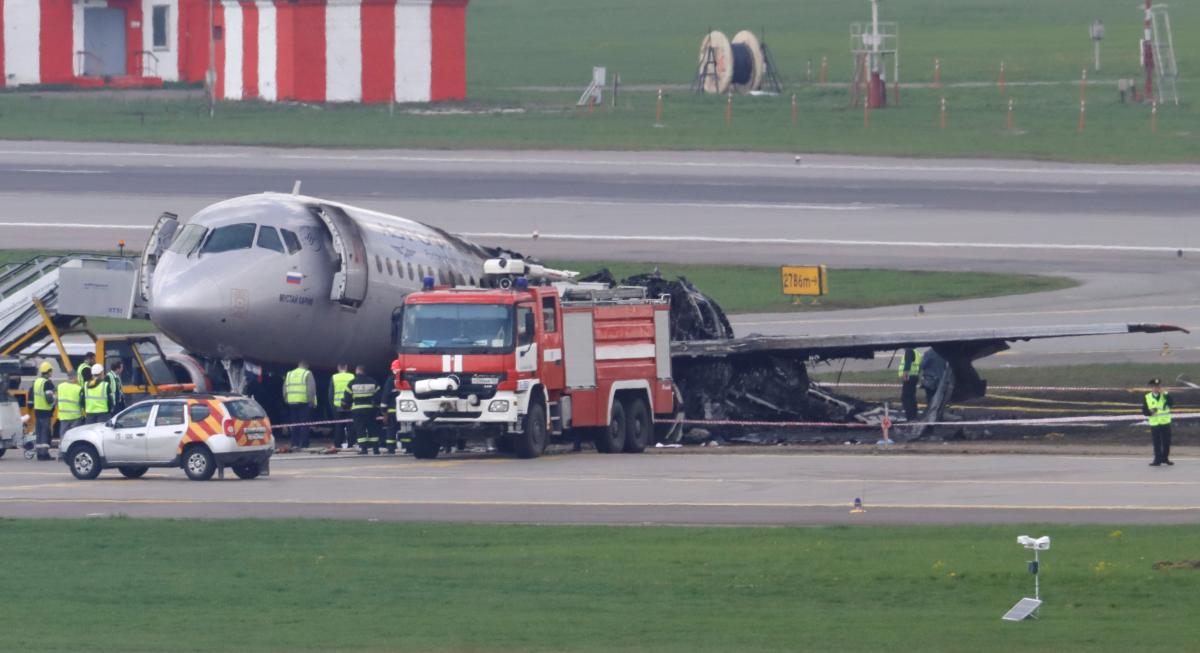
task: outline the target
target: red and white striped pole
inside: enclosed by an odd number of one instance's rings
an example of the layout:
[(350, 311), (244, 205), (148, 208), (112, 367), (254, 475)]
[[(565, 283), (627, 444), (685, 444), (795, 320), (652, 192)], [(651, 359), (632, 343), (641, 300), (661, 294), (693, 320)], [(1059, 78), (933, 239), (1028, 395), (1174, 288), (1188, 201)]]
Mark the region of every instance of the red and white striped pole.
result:
[(1145, 101), (1152, 101), (1153, 93), (1153, 76), (1154, 64), (1152, 24), (1152, 17), (1151, 0), (1145, 0), (1144, 31), (1144, 37), (1142, 47), (1143, 64), (1145, 71), (1145, 80), (1144, 91)]

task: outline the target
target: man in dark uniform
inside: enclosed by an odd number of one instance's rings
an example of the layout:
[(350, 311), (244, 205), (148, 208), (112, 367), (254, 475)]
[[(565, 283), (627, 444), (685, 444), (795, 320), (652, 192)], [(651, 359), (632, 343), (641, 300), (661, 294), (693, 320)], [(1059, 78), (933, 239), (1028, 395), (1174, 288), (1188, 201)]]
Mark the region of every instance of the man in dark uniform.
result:
[(1173, 405), (1173, 400), (1170, 395), (1162, 390), (1160, 379), (1154, 378), (1149, 381), (1151, 391), (1143, 396), (1142, 413), (1147, 416), (1151, 429), (1154, 458), (1150, 466), (1173, 465), (1169, 458), (1172, 435), (1171, 430), (1171, 409)]
[(115, 359), (110, 365), (110, 370), (107, 375), (106, 380), (108, 384), (109, 398), (109, 406), (110, 412), (114, 414), (121, 411), (126, 407), (126, 403), (123, 388), (123, 381), (122, 377), (124, 370), (123, 362), (119, 359)]
[(917, 388), (920, 378), (922, 356), (920, 352), (910, 347), (904, 349), (899, 368), (899, 376), (902, 382), (901, 401), (906, 419), (911, 422), (918, 418)]
[[(381, 393), (380, 410), (381, 415), (384, 419), (384, 444), (390, 454), (395, 454), (398, 438), (399, 425), (396, 419), (396, 401), (399, 391), (396, 386), (396, 382), (400, 369), (400, 363), (398, 359), (392, 363), (390, 372), (384, 383)], [(407, 449), (407, 443), (412, 440), (406, 437), (400, 439), (403, 443), (404, 449)]]
[(354, 433), (360, 448), (359, 455), (367, 454), (368, 449), (373, 449), (373, 454), (380, 454), (379, 439), (375, 425), (380, 387), (373, 378), (366, 374), (365, 365), (357, 365), (355, 371), (355, 376), (350, 382), (342, 398), (342, 406), (349, 409), (352, 416)]

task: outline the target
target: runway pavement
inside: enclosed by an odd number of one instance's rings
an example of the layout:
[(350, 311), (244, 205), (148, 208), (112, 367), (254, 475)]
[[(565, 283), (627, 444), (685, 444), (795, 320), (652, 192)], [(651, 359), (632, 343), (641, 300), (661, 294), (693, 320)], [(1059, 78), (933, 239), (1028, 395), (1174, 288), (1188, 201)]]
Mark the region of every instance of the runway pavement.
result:
[[(435, 461), (416, 461), (407, 457), (322, 456), (298, 454), (274, 457), (270, 477), (242, 482), (230, 473), (225, 480), (191, 482), (177, 469), (155, 469), (139, 480), (127, 480), (111, 469), (94, 481), (76, 481), (62, 463), (40, 463), (9, 456), (0, 461), (0, 517), (80, 517), (122, 514), (138, 517), (220, 518), (283, 517), (386, 520), (575, 523), (651, 523), (749, 525), (1074, 522), (1079, 523), (1194, 523), (1200, 516), (1200, 458), (1179, 456), (1175, 468), (1149, 468), (1146, 456), (984, 455), (858, 455), (660, 452), (642, 455), (558, 454), (535, 460), (457, 455)], [(855, 497), (864, 499), (866, 513), (849, 512)]]
[[(869, 310), (735, 317), (737, 333), (812, 334), (1113, 322), (1163, 322), (1199, 328), (1200, 238), (1193, 226), (1200, 203), (1200, 166), (1108, 166), (1016, 161), (942, 160), (738, 153), (508, 152), (371, 151), (14, 142), (0, 142), (0, 242), (5, 247), (98, 248), (123, 239), (138, 248), (161, 210), (187, 216), (208, 204), (234, 195), (269, 190), (288, 191), (301, 179), (303, 192), (423, 220), (486, 244), (502, 244), (534, 256), (772, 264), (797, 263), (896, 268), (1025, 272), (1072, 275), (1085, 285), (1066, 291), (927, 306), (922, 316), (911, 306)], [(1029, 343), (983, 361), (982, 366), (1078, 362), (1160, 361), (1165, 343), (1173, 361), (1200, 362), (1200, 349), (1191, 335), (1070, 339)]]

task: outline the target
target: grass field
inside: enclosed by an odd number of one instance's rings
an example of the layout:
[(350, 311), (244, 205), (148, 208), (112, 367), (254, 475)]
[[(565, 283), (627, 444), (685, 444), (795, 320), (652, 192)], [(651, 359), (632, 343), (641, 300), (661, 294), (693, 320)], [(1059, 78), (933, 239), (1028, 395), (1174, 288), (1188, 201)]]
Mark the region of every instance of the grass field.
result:
[[(868, 3), (768, 0), (742, 5), (714, 0), (621, 0), (600, 4), (566, 0), (549, 5), (535, 0), (475, 0), (468, 10), (469, 102), (451, 108), (485, 113), (412, 114), (381, 107), (268, 106), (256, 103), (223, 103), (211, 121), (203, 100), (68, 99), (46, 94), (0, 93), (0, 138), (334, 146), (359, 147), (750, 150), (924, 156), (1004, 157), (1123, 162), (1194, 162), (1200, 160), (1200, 103), (1190, 101), (1200, 90), (1192, 72), (1200, 68), (1200, 46), (1187, 36), (1200, 32), (1200, 7), (1180, 4), (1171, 6), (1184, 105), (1160, 108), (1157, 133), (1151, 134), (1148, 107), (1119, 103), (1114, 79), (1140, 75), (1134, 52), (1141, 28), (1141, 13), (1122, 0), (973, 0), (968, 3), (920, 0), (885, 6), (885, 18), (901, 23), (902, 82), (926, 84), (932, 80), (934, 57), (941, 58), (943, 89), (907, 87), (899, 107), (873, 112), (867, 129), (860, 109), (848, 109), (848, 90), (837, 86), (818, 87), (806, 81), (807, 63), (829, 57), (831, 85), (849, 81), (848, 22), (867, 19)], [(724, 124), (725, 99), (668, 90), (662, 126), (656, 126), (654, 92), (623, 92), (616, 107), (603, 106), (594, 115), (573, 106), (592, 65), (605, 65), (628, 85), (678, 85), (690, 82), (701, 36), (711, 27), (731, 32), (747, 28), (765, 32), (788, 88), (783, 97), (735, 97), (733, 125)], [(1092, 59), (1087, 27), (1096, 16), (1106, 21), (1102, 73), (1091, 72), (1085, 131), (1078, 134), (1080, 72)], [(995, 81), (1001, 59), (1005, 62), (1007, 89), (959, 87), (953, 84)], [(1015, 101), (1014, 130), (1005, 128), (1008, 98)], [(939, 128), (939, 104), (944, 96), (948, 104), (947, 128)], [(799, 124), (791, 124), (790, 93), (798, 95)], [(496, 108), (520, 109), (524, 113), (486, 114)], [(1022, 85), (1054, 81), (1060, 85)]]
[[(800, 305), (781, 293), (779, 267), (693, 264), (668, 264), (659, 265), (661, 274), (667, 278), (684, 277), (718, 302), (728, 314), (743, 313), (828, 310), (925, 303), (1058, 290), (1076, 285), (1073, 280), (1063, 277), (962, 272), (940, 272), (863, 269), (829, 269), (829, 294), (814, 305), (808, 297)], [(618, 278), (651, 271), (656, 264), (619, 261), (552, 261), (547, 262), (552, 267), (590, 272), (605, 266)]]
[[(17, 651), (275, 651), (782, 651), (1178, 651), (1192, 649), (1200, 633), (1194, 610), (1200, 569), (1155, 570), (1156, 561), (1193, 560), (1200, 545), (1200, 530), (1195, 527), (1008, 526), (785, 528), (571, 527), (507, 525), (437, 525), (315, 521), (155, 521), (118, 518), (74, 521), (0, 521), (0, 546), (9, 560), (0, 572), (0, 600), (25, 617), (0, 633), (0, 649)], [(1013, 540), (1020, 533), (1052, 535), (1054, 546), (1042, 559), (1044, 609), (1040, 621), (1016, 624), (998, 619), (1017, 599), (1033, 592), (1025, 552)]]

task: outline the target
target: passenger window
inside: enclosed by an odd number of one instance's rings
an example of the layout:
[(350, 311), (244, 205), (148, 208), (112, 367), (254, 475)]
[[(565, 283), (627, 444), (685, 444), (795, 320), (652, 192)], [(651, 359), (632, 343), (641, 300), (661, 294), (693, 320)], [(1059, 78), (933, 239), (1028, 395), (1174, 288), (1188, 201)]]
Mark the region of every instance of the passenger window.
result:
[(552, 333), (557, 331), (556, 322), (557, 324), (554, 297), (543, 297), (542, 304), (543, 330), (547, 333)]
[(409, 280), (415, 280), (414, 270), (411, 262), (407, 262), (408, 275)]
[(218, 253), (250, 248), (254, 239), (256, 225), (251, 223), (245, 223), (225, 226), (214, 229), (201, 249), (201, 253)]
[(280, 230), (283, 240), (286, 245), (289, 254), (294, 254), (298, 252), (302, 249), (301, 243), (297, 235), (292, 231), (285, 229)]
[(278, 233), (274, 227), (266, 226), (261, 226), (259, 232), (257, 242), (259, 248), (267, 249), (282, 253), (284, 252), (284, 247)]
[(383, 265), (380, 257), (376, 254), (375, 259), (378, 273), (382, 274), (383, 270)]
[(184, 405), (181, 403), (165, 403), (159, 405), (154, 422), (154, 426), (175, 426), (184, 424)]
[(192, 404), (188, 410), (189, 416), (193, 424), (201, 422), (206, 419), (211, 415), (211, 411), (208, 406), (201, 404)]
[(386, 268), (389, 276), (393, 276), (394, 274), (393, 269), (393, 265), (391, 259), (385, 259)]
[(147, 403), (135, 406), (123, 412), (117, 416), (114, 426), (118, 429), (135, 428), (143, 428), (147, 425), (152, 408), (154, 404)]
[(522, 305), (517, 308), (516, 314), (517, 324), (518, 346), (525, 346), (533, 343), (535, 334), (534, 329), (533, 308), (529, 305)]

